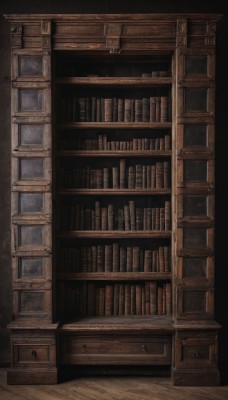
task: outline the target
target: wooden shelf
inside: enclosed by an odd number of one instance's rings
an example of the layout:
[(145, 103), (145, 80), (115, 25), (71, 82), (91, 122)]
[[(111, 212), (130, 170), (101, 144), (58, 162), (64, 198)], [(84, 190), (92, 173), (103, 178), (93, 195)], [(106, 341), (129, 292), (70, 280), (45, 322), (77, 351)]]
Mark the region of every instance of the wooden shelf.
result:
[(121, 230), (115, 231), (85, 231), (81, 230), (83, 231), (68, 231), (60, 232), (57, 237), (66, 238), (87, 238), (106, 239), (111, 238), (115, 239), (126, 238), (169, 238), (171, 237), (171, 231), (119, 231)]
[(163, 86), (172, 85), (172, 77), (113, 77), (105, 77), (99, 76), (97, 77), (58, 77), (55, 82), (60, 85), (67, 85), (90, 86), (112, 86), (116, 87), (127, 86), (140, 87)]
[(115, 281), (127, 281), (132, 280), (136, 281), (143, 280), (164, 280), (171, 279), (172, 276), (170, 272), (162, 272), (164, 273), (158, 272), (90, 272), (82, 273), (84, 272), (73, 273), (69, 272), (64, 273), (60, 272), (61, 273), (57, 273), (57, 279), (60, 280), (101, 280), (108, 281), (106, 280)]
[(79, 189), (74, 188), (70, 189), (62, 189), (58, 191), (57, 192), (58, 195), (91, 195), (107, 196), (108, 195), (114, 196), (129, 195), (146, 195), (150, 196), (159, 195), (170, 195), (171, 193), (171, 189), (83, 189)]
[(71, 122), (67, 123), (61, 123), (57, 124), (57, 128), (62, 129), (171, 129), (172, 127), (172, 122), (163, 122), (165, 123), (159, 122), (155, 123), (155, 122), (151, 123), (143, 122), (92, 122)]
[(56, 155), (60, 157), (90, 157), (88, 158), (95, 157), (135, 157), (133, 158), (142, 157), (171, 157), (172, 153), (171, 150), (145, 150), (141, 151), (137, 150), (128, 151), (120, 150), (113, 151), (109, 150), (110, 151), (100, 150), (87, 150), (89, 151), (83, 150), (60, 150), (56, 152)]

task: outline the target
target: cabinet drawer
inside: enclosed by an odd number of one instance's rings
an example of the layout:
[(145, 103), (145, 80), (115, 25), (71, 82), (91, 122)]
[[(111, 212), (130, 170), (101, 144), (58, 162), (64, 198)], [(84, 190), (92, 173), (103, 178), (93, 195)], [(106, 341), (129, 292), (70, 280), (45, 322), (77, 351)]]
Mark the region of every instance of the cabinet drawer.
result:
[(82, 364), (87, 365), (91, 364), (104, 365), (106, 364), (113, 365), (117, 364), (134, 365), (140, 364), (145, 365), (167, 365), (171, 364), (171, 337), (167, 336), (152, 337), (142, 336), (104, 336), (100, 335), (92, 336), (80, 336), (70, 335), (68, 336), (63, 336), (61, 340), (61, 362), (64, 364)]
[(31, 340), (30, 343), (13, 343), (13, 363), (15, 367), (36, 367), (40, 368), (50, 366), (54, 364), (55, 360), (55, 348), (49, 343), (31, 343)]
[(177, 342), (177, 357), (176, 364), (177, 368), (212, 368), (216, 366), (216, 355), (217, 353), (216, 348), (216, 344), (214, 340), (210, 338), (190, 338), (186, 339), (179, 339)]

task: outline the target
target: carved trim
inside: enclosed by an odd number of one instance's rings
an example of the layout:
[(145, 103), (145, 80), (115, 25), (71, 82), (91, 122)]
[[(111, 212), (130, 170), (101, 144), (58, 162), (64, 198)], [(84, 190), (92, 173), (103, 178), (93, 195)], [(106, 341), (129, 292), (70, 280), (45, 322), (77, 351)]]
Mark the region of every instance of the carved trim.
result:
[(183, 19), (178, 19), (177, 22), (176, 41), (176, 46), (179, 47), (187, 47), (187, 19), (181, 18)]
[(22, 48), (22, 43), (23, 45), (22, 38), (23, 32), (22, 28), (22, 24), (12, 24), (11, 27), (11, 40), (12, 48)]
[(104, 34), (106, 37), (106, 46), (109, 50), (111, 54), (115, 54), (113, 53), (119, 54), (121, 50), (120, 48), (120, 44), (121, 32), (122, 28), (121, 24), (117, 23), (109, 23), (104, 25)]
[(41, 28), (42, 44), (42, 48), (45, 49), (51, 49), (51, 20), (41, 20)]
[(206, 29), (205, 42), (205, 46), (215, 46), (216, 42), (215, 38), (216, 32), (216, 22), (214, 21), (207, 21)]

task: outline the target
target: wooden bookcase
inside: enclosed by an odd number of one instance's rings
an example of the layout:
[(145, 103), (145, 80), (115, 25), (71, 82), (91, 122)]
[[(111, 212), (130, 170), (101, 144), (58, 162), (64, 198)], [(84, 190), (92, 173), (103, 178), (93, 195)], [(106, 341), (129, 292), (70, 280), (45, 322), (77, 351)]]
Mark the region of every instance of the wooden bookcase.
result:
[(123, 373), (170, 374), (174, 385), (219, 385), (217, 336), (220, 326), (214, 319), (214, 170), (216, 26), (221, 16), (212, 14), (179, 14), (67, 15), (31, 15), (5, 15), (11, 24), (12, 44), (12, 227), (13, 319), (10, 325), (12, 358), (8, 376), (8, 384), (50, 384), (58, 382), (61, 374), (69, 368), (82, 372)]

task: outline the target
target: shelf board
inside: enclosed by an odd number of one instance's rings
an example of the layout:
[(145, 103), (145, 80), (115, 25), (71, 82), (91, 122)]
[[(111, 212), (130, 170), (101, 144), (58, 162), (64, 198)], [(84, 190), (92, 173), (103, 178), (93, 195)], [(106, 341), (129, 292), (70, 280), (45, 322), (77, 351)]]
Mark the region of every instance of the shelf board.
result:
[(56, 192), (59, 195), (103, 195), (101, 196), (110, 195), (118, 196), (121, 195), (148, 195), (152, 196), (157, 195), (170, 195), (171, 193), (171, 189), (83, 189), (79, 189), (74, 188), (70, 189), (62, 189)]
[(64, 231), (59, 233), (57, 237), (64, 238), (98, 238), (103, 239), (112, 238), (116, 239), (125, 238), (169, 238), (171, 237), (171, 231), (132, 231), (134, 230), (128, 231), (123, 231), (119, 230), (115, 231), (101, 230), (94, 230), (82, 231), (84, 230), (76, 231)]
[(57, 279), (60, 280), (71, 280), (69, 281), (76, 280), (103, 280), (120, 281), (138, 280), (136, 281), (143, 280), (150, 280), (148, 281), (157, 280), (165, 280), (169, 279), (170, 280), (172, 276), (170, 272), (113, 272), (91, 272), (65, 273), (59, 272), (61, 273), (57, 273)]
[(68, 122), (64, 123), (61, 123), (57, 124), (57, 128), (62, 129), (117, 129), (171, 129), (172, 127), (172, 122)]
[(63, 157), (115, 157), (135, 157), (133, 158), (140, 157), (170, 157), (173, 155), (172, 154), (171, 150), (133, 150), (129, 151), (123, 150), (114, 150), (116, 151), (108, 150), (60, 150), (56, 152), (56, 156)]
[(173, 323), (172, 319), (168, 316), (149, 315), (151, 316), (124, 316), (102, 317), (85, 317), (76, 319), (63, 324), (60, 326), (60, 330), (64, 331), (77, 332), (102, 332), (109, 331), (110, 333), (121, 332), (131, 333), (135, 332), (140, 333), (151, 331), (156, 333), (165, 332), (173, 332)]
[(141, 87), (162, 86), (172, 85), (172, 76), (164, 77), (115, 77), (89, 76), (87, 77), (60, 77), (56, 78), (56, 83), (60, 85), (70, 85), (93, 86), (113, 86), (117, 87), (126, 86)]

